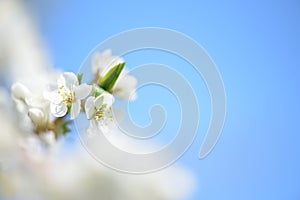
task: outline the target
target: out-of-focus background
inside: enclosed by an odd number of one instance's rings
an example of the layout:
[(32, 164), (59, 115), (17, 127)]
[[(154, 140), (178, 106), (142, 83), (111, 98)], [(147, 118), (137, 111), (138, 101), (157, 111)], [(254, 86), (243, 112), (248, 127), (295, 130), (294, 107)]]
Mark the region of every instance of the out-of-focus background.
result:
[[(48, 59), (55, 68), (76, 72), (85, 58), (95, 46), (109, 37), (129, 29), (153, 26), (173, 29), (191, 37), (205, 48), (217, 65), (222, 76), (227, 94), (227, 116), (222, 136), (213, 151), (203, 160), (198, 159), (199, 150), (209, 123), (210, 115), (210, 98), (203, 81), (187, 63), (167, 53), (154, 51), (144, 51), (125, 56), (129, 69), (145, 63), (153, 62), (167, 64), (183, 74), (195, 89), (201, 112), (201, 120), (198, 134), (193, 144), (179, 161), (192, 175), (195, 180), (195, 189), (183, 199), (296, 199), (300, 199), (300, 138), (299, 134), (300, 94), (300, 57), (300, 2), (296, 0), (280, 1), (222, 1), (150, 1), (146, 2), (136, 1), (60, 1), (56, 0), (42, 1), (19, 1), (29, 10), (41, 40), (46, 48)], [(153, 86), (138, 92), (138, 100), (129, 107), (134, 120), (141, 125), (149, 123), (147, 111), (152, 104), (159, 103), (166, 105), (166, 110), (170, 112), (163, 142), (172, 136), (178, 122), (176, 106), (176, 101), (172, 95), (158, 87)], [(68, 136), (70, 148), (72, 148), (72, 141), (76, 141), (77, 134), (73, 133)], [(4, 71), (1, 75), (1, 82), (7, 82)], [(158, 92), (163, 94), (155, 98), (150, 98)]]

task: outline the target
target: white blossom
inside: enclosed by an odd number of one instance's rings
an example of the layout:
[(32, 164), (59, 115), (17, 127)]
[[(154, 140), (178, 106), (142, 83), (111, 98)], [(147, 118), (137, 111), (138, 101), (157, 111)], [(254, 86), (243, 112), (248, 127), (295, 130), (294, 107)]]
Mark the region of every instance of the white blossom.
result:
[(108, 125), (112, 120), (112, 109), (111, 107), (114, 101), (114, 97), (110, 94), (106, 92), (104, 92), (96, 98), (92, 96), (88, 98), (85, 104), (85, 110), (87, 118), (87, 119), (91, 121), (91, 126), (94, 127), (98, 127), (98, 128), (104, 125)]
[(22, 113), (28, 116), (35, 125), (40, 127), (44, 127), (47, 125), (49, 118), (49, 103), (43, 97), (39, 97), (32, 94), (26, 86), (18, 82), (14, 84), (13, 84), (11, 88), (11, 94), (14, 101), (16, 105), (17, 110)]
[[(117, 80), (111, 92), (121, 98), (126, 99), (134, 100), (136, 97), (136, 91), (137, 81), (135, 77), (127, 74), (127, 70), (123, 69), (123, 70)], [(101, 77), (105, 76), (105, 75), (110, 69), (118, 64), (122, 63), (125, 61), (121, 58), (116, 56), (112, 56), (112, 54), (111, 50), (106, 50), (102, 53), (98, 52), (95, 53), (93, 58), (92, 69), (93, 73)]]
[(74, 73), (68, 72), (64, 72), (59, 78), (57, 82), (57, 87), (53, 90), (49, 92), (45, 92), (44, 97), (50, 101), (50, 110), (52, 114), (56, 117), (63, 117), (68, 111), (68, 109), (70, 109), (71, 119), (73, 119), (77, 117), (80, 112), (81, 108), (81, 100), (87, 97), (90, 93), (92, 88), (90, 85), (84, 84), (79, 85), (79, 82), (77, 77)]
[(16, 104), (16, 107), (19, 112), (26, 112), (27, 110), (28, 100), (32, 95), (28, 88), (22, 84), (18, 82), (15, 82), (11, 87), (11, 94), (12, 98)]
[(108, 49), (101, 53), (100, 52), (96, 52), (93, 57), (92, 70), (94, 74), (98, 74), (101, 77), (103, 77), (110, 69), (116, 65), (124, 62), (125, 61), (121, 58), (116, 56), (112, 56), (112, 53), (110, 49)]

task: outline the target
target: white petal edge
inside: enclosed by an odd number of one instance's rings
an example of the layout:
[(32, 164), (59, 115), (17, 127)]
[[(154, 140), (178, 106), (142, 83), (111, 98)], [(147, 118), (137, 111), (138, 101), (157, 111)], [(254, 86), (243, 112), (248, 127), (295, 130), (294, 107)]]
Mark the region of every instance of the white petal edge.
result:
[(96, 74), (101, 66), (102, 60), (103, 62), (103, 57), (101, 53), (100, 52), (96, 52), (93, 56), (92, 59), (92, 70), (94, 74)]
[(75, 119), (79, 114), (81, 109), (80, 105), (81, 107), (81, 102), (80, 100), (76, 100), (73, 104), (72, 102), (71, 111), (70, 113), (71, 115), (70, 119)]
[(133, 100), (136, 98), (136, 92), (137, 80), (134, 76), (126, 75), (125, 74), (117, 83), (114, 89), (115, 92), (113, 93), (115, 94), (119, 97), (124, 99), (128, 99)]
[(62, 117), (66, 115), (67, 111), (67, 107), (63, 104), (57, 104), (51, 103), (50, 106), (50, 112), (56, 117)]
[(38, 125), (42, 124), (45, 116), (43, 111), (41, 109), (35, 108), (30, 108), (28, 111), (28, 115), (33, 122), (34, 124)]
[(55, 104), (59, 104), (61, 103), (63, 99), (61, 95), (59, 95), (57, 91), (53, 92), (46, 92), (48, 91), (44, 92), (43, 97), (44, 95), (44, 98), (51, 102)]
[(83, 99), (87, 97), (90, 93), (92, 89), (92, 86), (84, 83), (85, 84), (82, 84), (76, 87), (74, 87), (74, 91), (75, 99)]
[(114, 98), (110, 93), (104, 92), (104, 93), (97, 97), (94, 102), (96, 108), (98, 109), (100, 108), (102, 104), (107, 104), (107, 107), (110, 107), (113, 103), (114, 102)]
[(88, 120), (92, 119), (94, 115), (94, 96), (93, 98), (92, 96), (88, 98), (85, 103), (85, 109), (86, 115)]
[(76, 85), (74, 86), (78, 86), (79, 82), (78, 84), (78, 79), (76, 75), (74, 73), (70, 72), (65, 72), (58, 78), (57, 83), (59, 87), (62, 86), (62, 85), (67, 87), (68, 88), (72, 89), (71, 86)]
[(28, 88), (24, 85), (18, 82), (14, 83), (11, 87), (11, 93), (13, 98), (16, 99), (24, 99), (32, 95), (31, 94), (31, 93)]

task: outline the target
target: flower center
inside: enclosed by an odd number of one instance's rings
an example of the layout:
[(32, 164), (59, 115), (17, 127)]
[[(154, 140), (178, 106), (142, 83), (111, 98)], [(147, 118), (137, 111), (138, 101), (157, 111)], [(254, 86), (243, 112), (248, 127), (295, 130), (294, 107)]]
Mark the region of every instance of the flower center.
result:
[(61, 85), (63, 86), (60, 86), (58, 90), (58, 94), (61, 95), (62, 99), (63, 99), (62, 102), (63, 104), (67, 106), (73, 103), (74, 99), (74, 91), (72, 90), (68, 90), (70, 89), (65, 88), (65, 86)]
[(111, 122), (113, 118), (112, 115), (111, 110), (112, 112), (112, 106), (111, 108), (110, 106), (108, 110), (107, 104), (102, 104), (100, 108), (98, 109), (95, 108), (95, 117), (94, 115), (95, 120), (96, 120), (102, 123), (103, 125), (107, 125), (110, 120)]

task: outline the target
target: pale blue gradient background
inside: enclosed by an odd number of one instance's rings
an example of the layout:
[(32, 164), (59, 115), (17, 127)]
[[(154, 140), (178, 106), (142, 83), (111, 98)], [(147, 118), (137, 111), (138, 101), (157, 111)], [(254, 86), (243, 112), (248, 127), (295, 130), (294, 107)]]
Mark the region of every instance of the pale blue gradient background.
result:
[[(217, 65), (223, 78), (227, 94), (227, 118), (223, 133), (217, 145), (209, 156), (203, 160), (198, 160), (199, 147), (202, 142), (209, 119), (209, 98), (203, 81), (188, 65), (178, 58), (161, 52), (140, 52), (127, 58), (128, 67), (153, 61), (168, 64), (185, 75), (188, 80), (193, 85), (200, 103), (202, 120), (198, 136), (192, 146), (179, 162), (191, 170), (195, 174), (197, 181), (197, 188), (195, 192), (189, 199), (231, 199), (279, 199), (300, 200), (300, 133), (299, 129), (300, 119), (300, 37), (300, 2), (296, 0), (276, 1), (168, 1), (119, 1), (62, 1), (56, 0), (34, 5), (42, 33), (51, 53), (54, 66), (65, 70), (76, 71), (86, 56), (98, 43), (119, 32), (134, 28), (150, 26), (169, 28), (179, 31), (193, 38), (206, 49)], [(148, 96), (163, 88), (150, 87), (140, 92), (140, 98), (132, 108), (133, 117), (138, 123), (146, 124), (148, 120), (146, 113), (151, 103), (164, 103), (173, 102), (166, 105), (174, 117), (178, 112), (170, 107), (177, 104), (172, 95), (165, 94), (149, 100)], [(172, 117), (175, 123), (178, 118)]]

